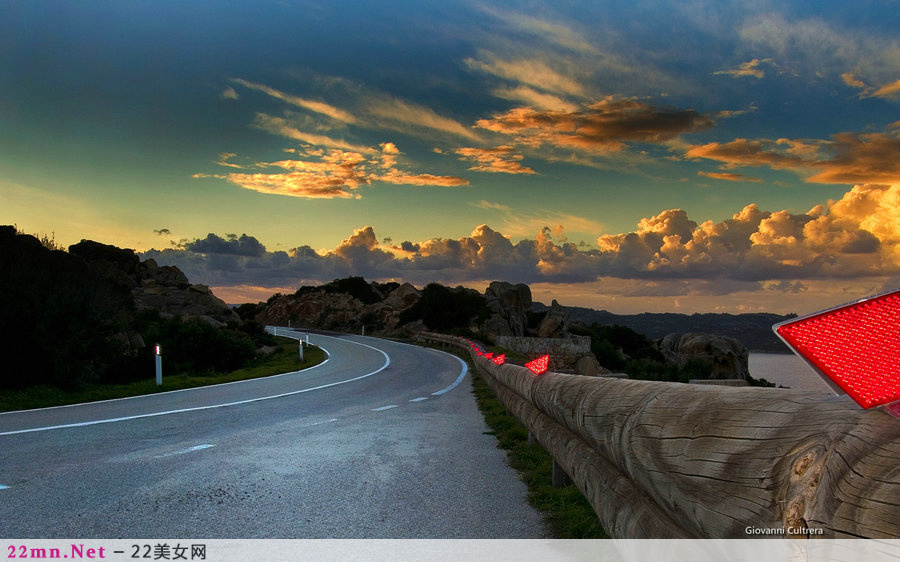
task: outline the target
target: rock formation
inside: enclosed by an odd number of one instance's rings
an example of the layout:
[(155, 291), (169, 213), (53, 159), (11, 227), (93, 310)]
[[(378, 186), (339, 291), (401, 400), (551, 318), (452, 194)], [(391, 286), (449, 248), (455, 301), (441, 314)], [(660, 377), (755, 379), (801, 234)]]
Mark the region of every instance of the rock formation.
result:
[(255, 319), (260, 324), (289, 325), (359, 333), (364, 325), (367, 333), (388, 333), (398, 329), (400, 313), (416, 303), (421, 296), (421, 292), (407, 282), (390, 291), (380, 302), (366, 304), (357, 298), (346, 293), (331, 292), (326, 288), (307, 288), (292, 295), (279, 295), (271, 299)]
[(658, 344), (659, 349), (666, 359), (680, 367), (684, 367), (691, 359), (698, 360), (711, 365), (710, 379), (746, 379), (749, 374), (748, 362), (749, 354), (746, 348), (737, 339), (712, 334), (688, 333), (679, 334), (666, 335)]
[(133, 296), (137, 309), (155, 309), (164, 314), (186, 318), (197, 318), (217, 326), (240, 321), (237, 315), (221, 300), (214, 296), (207, 285), (190, 284), (184, 273), (175, 266), (159, 266), (152, 258), (142, 262), (133, 250), (120, 248), (91, 241), (84, 240), (69, 247), (69, 253), (84, 259), (93, 270), (115, 283), (129, 288)]
[(554, 299), (549, 310), (541, 322), (537, 330), (537, 337), (544, 338), (557, 338), (564, 337), (567, 332), (569, 324), (569, 314), (567, 310), (559, 305), (559, 303)]
[(520, 337), (525, 336), (528, 321), (526, 313), (532, 304), (532, 298), (529, 286), (525, 284), (518, 284), (514, 285), (506, 282), (492, 282), (484, 293), (491, 316), (482, 326), (482, 330), (488, 337), (507, 336)]

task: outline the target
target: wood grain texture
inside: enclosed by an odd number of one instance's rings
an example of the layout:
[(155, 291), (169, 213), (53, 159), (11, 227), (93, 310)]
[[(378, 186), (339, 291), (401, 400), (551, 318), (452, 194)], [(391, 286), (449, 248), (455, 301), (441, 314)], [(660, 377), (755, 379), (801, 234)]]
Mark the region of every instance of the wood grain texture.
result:
[(500, 399), (564, 468), (591, 504), (610, 536), (621, 538), (695, 537), (700, 538), (748, 538), (745, 528), (821, 529), (823, 537), (900, 538), (900, 421), (879, 410), (864, 411), (848, 398), (782, 389), (725, 387), (587, 377), (549, 373), (537, 377), (525, 368), (512, 365), (497, 366), (472, 352), (466, 341), (449, 336), (426, 334), (429, 339), (469, 350), (476, 365)]

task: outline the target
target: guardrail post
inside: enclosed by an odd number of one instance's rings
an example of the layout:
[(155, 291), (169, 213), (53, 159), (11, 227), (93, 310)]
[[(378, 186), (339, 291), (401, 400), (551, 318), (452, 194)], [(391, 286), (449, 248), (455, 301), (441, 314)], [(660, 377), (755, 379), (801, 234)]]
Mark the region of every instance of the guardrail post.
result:
[(572, 484), (572, 481), (561, 465), (555, 460), (552, 461), (552, 487), (559, 489)]

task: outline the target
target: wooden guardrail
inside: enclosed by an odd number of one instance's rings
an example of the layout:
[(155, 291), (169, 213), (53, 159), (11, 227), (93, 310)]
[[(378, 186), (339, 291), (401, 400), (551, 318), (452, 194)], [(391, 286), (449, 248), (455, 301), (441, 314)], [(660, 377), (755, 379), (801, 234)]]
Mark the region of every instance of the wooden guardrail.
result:
[(591, 504), (608, 535), (617, 538), (754, 538), (763, 536), (849, 538), (900, 538), (900, 421), (879, 410), (864, 411), (848, 398), (792, 390), (750, 387), (738, 388), (588, 377), (551, 373), (535, 376), (523, 367), (508, 364), (500, 366), (474, 353), (465, 339), (424, 332), (418, 338), (468, 350), (475, 367), (508, 410), (527, 428), (562, 467)]

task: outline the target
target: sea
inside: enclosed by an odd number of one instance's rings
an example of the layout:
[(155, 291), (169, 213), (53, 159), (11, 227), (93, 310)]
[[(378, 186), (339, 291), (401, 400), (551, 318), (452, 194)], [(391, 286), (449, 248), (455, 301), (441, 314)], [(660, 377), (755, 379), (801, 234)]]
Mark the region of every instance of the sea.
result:
[(794, 389), (821, 392), (825, 394), (832, 394), (830, 388), (815, 371), (798, 356), (794, 354), (757, 353), (752, 351), (749, 355), (749, 369), (751, 376), (758, 379), (763, 378), (773, 383)]

